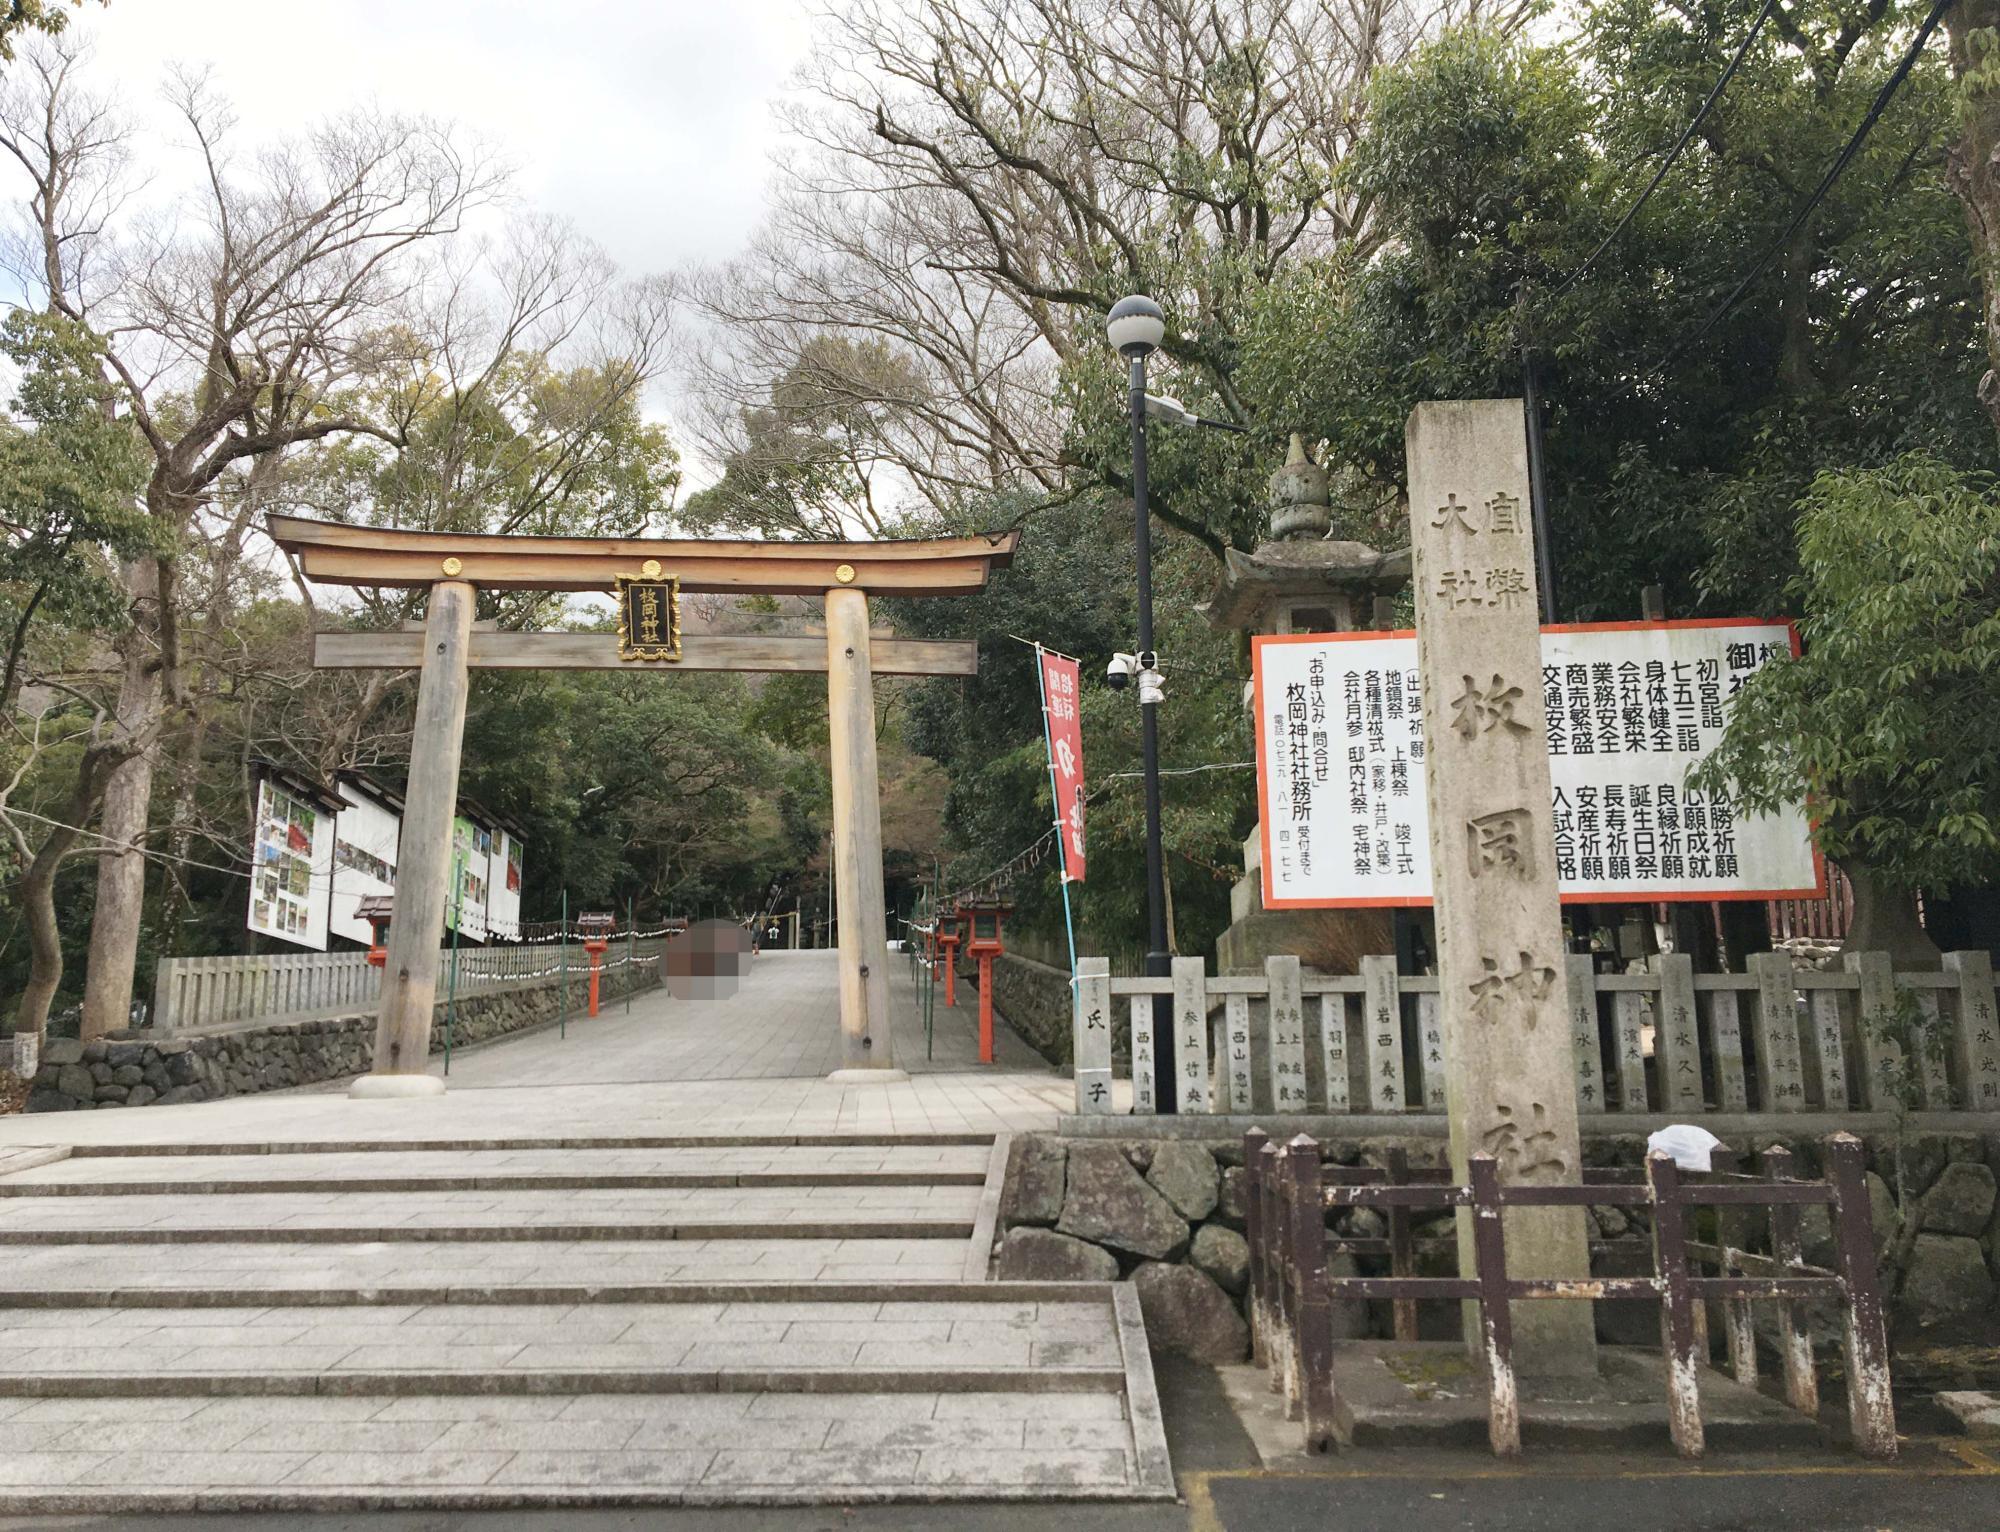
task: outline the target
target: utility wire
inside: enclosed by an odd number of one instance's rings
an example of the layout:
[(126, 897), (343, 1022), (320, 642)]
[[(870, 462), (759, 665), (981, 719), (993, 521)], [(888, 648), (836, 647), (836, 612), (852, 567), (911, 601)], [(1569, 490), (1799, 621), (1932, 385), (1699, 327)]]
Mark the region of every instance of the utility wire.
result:
[(1931, 10), (1896, 67), (1875, 98), (1869, 110), (1832, 165), (1780, 235), (1693, 334), (1640, 374), (1641, 379), (1663, 370), (1687, 350), (1701, 341), (1732, 309), (1801, 228), (1862, 147), (1882, 113), (1909, 74), (1935, 28), (1954, 0), (1934, 0)]
[(1650, 183), (1583, 263), (1557, 286), (1553, 296), (1560, 296), (1576, 284), (1624, 231), (1658, 188), (1730, 82), (1762, 28), (1775, 9), (1777, 0), (1767, 0), (1731, 59), (1695, 115), (1660, 165)]

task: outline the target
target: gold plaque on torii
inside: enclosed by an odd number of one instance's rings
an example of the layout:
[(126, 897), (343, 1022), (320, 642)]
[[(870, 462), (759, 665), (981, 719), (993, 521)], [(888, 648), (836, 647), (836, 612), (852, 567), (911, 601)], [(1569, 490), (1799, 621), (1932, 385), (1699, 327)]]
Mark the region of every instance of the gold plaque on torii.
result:
[(621, 574), (615, 576), (615, 593), (618, 605), (618, 656), (621, 661), (670, 662), (681, 660), (678, 577), (646, 577)]

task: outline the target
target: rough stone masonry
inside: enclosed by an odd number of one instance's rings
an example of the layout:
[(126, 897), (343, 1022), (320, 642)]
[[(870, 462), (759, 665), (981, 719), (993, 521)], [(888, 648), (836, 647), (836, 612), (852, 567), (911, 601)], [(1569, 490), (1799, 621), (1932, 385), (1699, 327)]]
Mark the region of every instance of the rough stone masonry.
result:
[[(1452, 1168), (1462, 1185), (1473, 1153), (1493, 1155), (1504, 1183), (1557, 1184), (1580, 1181), (1582, 1160), (1567, 1014), (1540, 655), (1538, 587), (1530, 523), (1524, 416), (1518, 399), (1418, 404), (1406, 429), (1428, 797)], [(1591, 1305), (1543, 1300), (1514, 1309), (1515, 1359), (1523, 1374), (1571, 1374), (1595, 1369)], [(1583, 1278), (1590, 1272), (1585, 1217), (1582, 1209), (1527, 1209), (1505, 1215), (1509, 1275)], [(1470, 1218), (1460, 1213), (1461, 1270), (1473, 1270)]]

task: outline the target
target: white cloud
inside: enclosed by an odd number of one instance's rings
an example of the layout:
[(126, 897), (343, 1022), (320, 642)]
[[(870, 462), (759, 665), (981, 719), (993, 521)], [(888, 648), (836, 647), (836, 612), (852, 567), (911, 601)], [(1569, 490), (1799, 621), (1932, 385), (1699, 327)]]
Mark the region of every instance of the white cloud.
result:
[(333, 5), (292, 0), (116, 0), (81, 14), (97, 54), (96, 76), (142, 113), (161, 144), (172, 123), (158, 107), (158, 84), (170, 62), (212, 67), (213, 85), (238, 108), (245, 146), (361, 102), (458, 120), (519, 167), (515, 187), (524, 203), (568, 216), (630, 272), (648, 272), (727, 255), (739, 246), (760, 218), (776, 131), (772, 108), (809, 44), (810, 24), (803, 0), (540, 0), (345, 0)]

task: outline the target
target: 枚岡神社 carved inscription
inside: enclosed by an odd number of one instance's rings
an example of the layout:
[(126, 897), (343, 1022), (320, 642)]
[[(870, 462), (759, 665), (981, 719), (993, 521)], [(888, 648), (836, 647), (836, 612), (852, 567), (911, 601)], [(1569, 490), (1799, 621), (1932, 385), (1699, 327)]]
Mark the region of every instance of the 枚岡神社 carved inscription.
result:
[(1478, 878), (1493, 870), (1508, 871), (1524, 876), (1533, 872), (1531, 826), (1526, 810), (1518, 808), (1507, 808), (1467, 820), (1468, 842), (1468, 865), (1472, 876)]
[(678, 580), (672, 577), (618, 575), (615, 582), (619, 622), (618, 632), (620, 660), (642, 662), (677, 661), (681, 654)]
[[(1577, 1096), (1566, 1003), (1538, 608), (1521, 404), (1505, 400), (1419, 405), (1407, 434), (1421, 694), (1427, 701), (1425, 776), (1438, 937), (1440, 1013), (1454, 1176), (1463, 1183), (1471, 1155), (1492, 1155), (1505, 1182), (1568, 1180), (1581, 1170)], [(1590, 1275), (1580, 1209), (1512, 1209), (1505, 1215), (1510, 1274), (1573, 1279)], [(1590, 1305), (1550, 1302), (1516, 1308), (1517, 1350), (1524, 1371), (1575, 1373), (1595, 1365)], [(1461, 1221), (1461, 1259), (1469, 1264), (1469, 1222)]]

